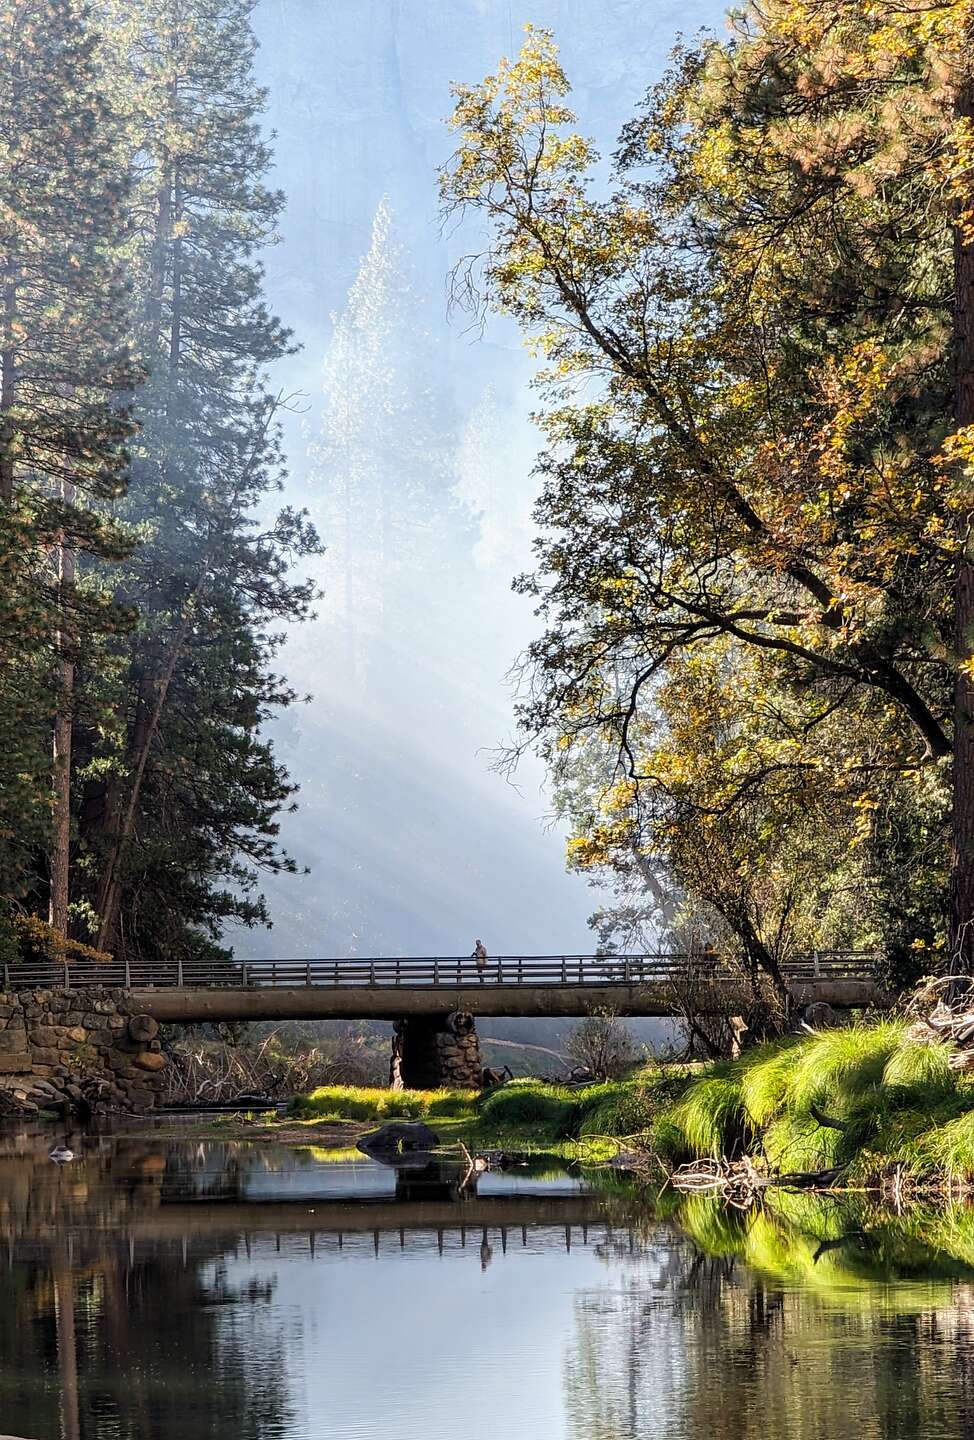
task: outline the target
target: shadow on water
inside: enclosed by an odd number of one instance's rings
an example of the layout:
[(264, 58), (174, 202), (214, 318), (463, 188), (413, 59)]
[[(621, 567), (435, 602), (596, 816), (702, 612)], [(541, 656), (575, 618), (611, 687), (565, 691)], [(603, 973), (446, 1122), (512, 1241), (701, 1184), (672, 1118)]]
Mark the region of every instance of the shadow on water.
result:
[(86, 1136), (73, 1163), (58, 1167), (48, 1158), (51, 1136), (24, 1130), (0, 1134), (0, 1432), (44, 1440), (368, 1440), (380, 1435), (422, 1440), (461, 1429), (468, 1439), (642, 1440), (645, 1435), (735, 1437), (865, 1435), (946, 1437), (969, 1432), (974, 1407), (974, 1213), (963, 1210), (881, 1214), (858, 1200), (779, 1194), (750, 1214), (728, 1212), (712, 1199), (647, 1196), (617, 1181), (575, 1174), (551, 1160), (473, 1177), (437, 1161), (402, 1167), (259, 1145)]

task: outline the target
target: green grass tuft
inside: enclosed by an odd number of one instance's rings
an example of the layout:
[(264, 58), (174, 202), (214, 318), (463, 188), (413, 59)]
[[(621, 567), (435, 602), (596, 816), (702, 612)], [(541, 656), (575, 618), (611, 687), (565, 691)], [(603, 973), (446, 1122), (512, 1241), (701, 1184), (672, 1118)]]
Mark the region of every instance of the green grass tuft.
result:
[(555, 1138), (563, 1138), (575, 1134), (578, 1111), (578, 1093), (565, 1088), (527, 1081), (515, 1082), (490, 1093), (483, 1101), (480, 1111), (482, 1124), (504, 1130), (530, 1125)]
[(740, 1061), (742, 1098), (749, 1118), (757, 1127), (766, 1125), (785, 1109), (788, 1103), (795, 1072), (801, 1058), (801, 1045), (797, 1038), (788, 1037), (784, 1041), (765, 1044), (746, 1054)]
[(421, 1091), (345, 1086), (324, 1086), (312, 1091), (309, 1095), (295, 1097), (289, 1108), (290, 1114), (303, 1119), (315, 1118), (345, 1120), (380, 1121), (395, 1119), (420, 1119), (431, 1115), (450, 1116), (473, 1115), (478, 1091), (442, 1090)]
[(934, 1124), (920, 1135), (917, 1148), (920, 1160), (941, 1171), (951, 1179), (968, 1177), (974, 1174), (974, 1110), (969, 1110), (941, 1124)]
[(831, 1168), (840, 1162), (841, 1132), (821, 1126), (808, 1116), (790, 1114), (778, 1117), (763, 1135), (766, 1158), (773, 1169), (788, 1172), (808, 1172)]
[(841, 1114), (859, 1099), (882, 1084), (885, 1067), (903, 1041), (905, 1026), (899, 1022), (883, 1022), (876, 1025), (824, 1031), (799, 1043), (796, 1062), (789, 1086), (789, 1107), (807, 1113), (812, 1104), (831, 1105)]
[(888, 1058), (883, 1073), (883, 1086), (901, 1091), (905, 1100), (908, 1096), (917, 1100), (937, 1099), (956, 1091), (956, 1077), (949, 1064), (950, 1048), (942, 1044), (927, 1045), (905, 1040)]
[(731, 1076), (712, 1073), (692, 1084), (681, 1099), (674, 1104), (667, 1118), (684, 1139), (688, 1153), (697, 1156), (729, 1156), (740, 1152), (749, 1135), (740, 1082)]

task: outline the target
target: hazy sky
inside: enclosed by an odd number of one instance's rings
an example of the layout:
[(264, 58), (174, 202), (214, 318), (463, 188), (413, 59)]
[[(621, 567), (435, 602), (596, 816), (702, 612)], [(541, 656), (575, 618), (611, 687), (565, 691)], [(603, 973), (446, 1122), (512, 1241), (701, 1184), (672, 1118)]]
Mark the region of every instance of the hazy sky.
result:
[(538, 627), (529, 603), (510, 594), (511, 577), (530, 565), (530, 507), (534, 496), (531, 367), (511, 326), (493, 320), (480, 338), (447, 312), (446, 277), (459, 243), (439, 231), (435, 168), (449, 155), (450, 82), (478, 80), (518, 47), (526, 21), (553, 29), (572, 83), (581, 128), (606, 150), (662, 67), (678, 33), (721, 24), (722, 6), (702, 0), (542, 0), (529, 7), (510, 0), (259, 0), (255, 18), (277, 160), (274, 180), (287, 194), (281, 243), (268, 257), (268, 296), (303, 348), (279, 368), (273, 383), (305, 397), (288, 426), (289, 500), (309, 507), (330, 550), (316, 572), (325, 592), (318, 619), (291, 640), (281, 662), (296, 689), (315, 698), (289, 712), (275, 730), (280, 753), (301, 785), (300, 810), (283, 824), (284, 843), (312, 875), (274, 880), (267, 886), (276, 928), (237, 939), (239, 954), (311, 956), (373, 953), (468, 954), (477, 935), (493, 953), (566, 953), (592, 947), (586, 919), (599, 900), (585, 881), (564, 871), (564, 836), (549, 826), (539, 767), (524, 764), (516, 789), (490, 770), (490, 751), (511, 734), (512, 695), (504, 674)]

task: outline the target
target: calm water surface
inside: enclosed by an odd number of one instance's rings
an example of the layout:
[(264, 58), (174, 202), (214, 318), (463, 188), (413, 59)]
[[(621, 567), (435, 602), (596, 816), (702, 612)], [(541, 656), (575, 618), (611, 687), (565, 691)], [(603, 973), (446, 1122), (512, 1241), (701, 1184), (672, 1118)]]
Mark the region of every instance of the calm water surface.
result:
[(52, 1137), (0, 1133), (0, 1433), (36, 1440), (388, 1440), (645, 1440), (649, 1437), (956, 1437), (974, 1434), (974, 1225), (965, 1212), (879, 1221), (800, 1197), (785, 1198), (772, 1211), (741, 1218), (698, 1200), (666, 1220), (633, 1196), (599, 1192), (559, 1171), (482, 1177), (475, 1194), (458, 1195), (455, 1174), (395, 1171), (368, 1163), (328, 1163), (314, 1153), (227, 1144), (85, 1138), (79, 1160), (59, 1168), (46, 1158)]

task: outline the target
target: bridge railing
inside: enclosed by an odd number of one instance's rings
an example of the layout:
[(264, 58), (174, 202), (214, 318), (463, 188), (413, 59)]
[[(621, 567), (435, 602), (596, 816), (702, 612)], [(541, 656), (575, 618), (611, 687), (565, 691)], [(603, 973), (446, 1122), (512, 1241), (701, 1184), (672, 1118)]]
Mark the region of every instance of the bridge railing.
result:
[[(113, 961), (102, 964), (76, 960), (67, 965), (23, 963), (3, 967), (4, 989), (108, 987), (142, 988), (179, 987), (242, 987), (425, 988), (472, 989), (481, 986), (629, 986), (664, 980), (673, 983), (727, 979), (737, 973), (719, 953), (662, 953), (595, 955), (507, 956), (489, 957), (481, 969), (474, 958), (449, 956), (262, 960), (205, 963)], [(787, 980), (874, 979), (880, 956), (875, 952), (832, 950), (797, 955), (781, 964)]]

